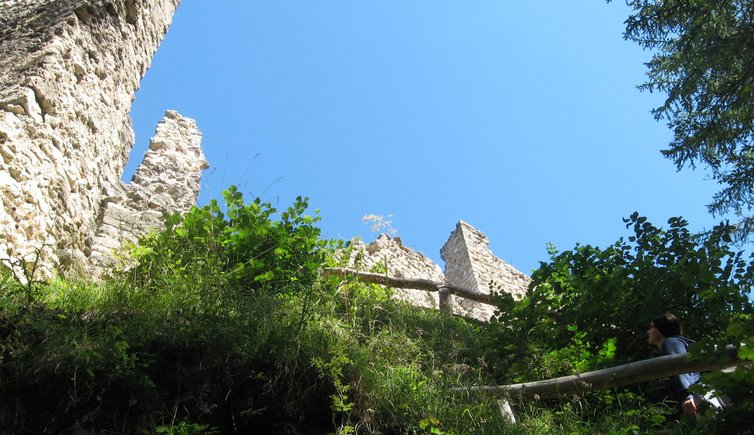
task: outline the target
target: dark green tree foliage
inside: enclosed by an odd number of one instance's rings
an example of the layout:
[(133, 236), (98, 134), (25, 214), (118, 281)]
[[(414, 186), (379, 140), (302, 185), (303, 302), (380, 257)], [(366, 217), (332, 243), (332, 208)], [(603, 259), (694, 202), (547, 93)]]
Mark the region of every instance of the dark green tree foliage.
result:
[(754, 228), (754, 219), (749, 215), (754, 205), (754, 86), (754, 0), (628, 0), (627, 4), (634, 10), (626, 22), (625, 38), (637, 42), (643, 47), (655, 51), (648, 64), (648, 81), (639, 88), (652, 92), (657, 91), (668, 94), (665, 103), (653, 110), (654, 117), (667, 121), (674, 134), (670, 147), (662, 152), (680, 168), (687, 166), (694, 168), (698, 163), (710, 169), (713, 178), (724, 186), (709, 206), (709, 210), (717, 216), (732, 211), (742, 218), (737, 234), (745, 238)]
[[(748, 296), (752, 286), (753, 267), (745, 261), (742, 253), (730, 248), (732, 227), (723, 225), (715, 228), (707, 238), (702, 239), (689, 233), (685, 219), (670, 218), (667, 229), (658, 228), (636, 213), (625, 222), (634, 234), (604, 249), (587, 245), (578, 245), (572, 250), (559, 253), (552, 249), (550, 261), (542, 264), (533, 274), (533, 282), (527, 297), (519, 303), (504, 300), (497, 318), (503, 330), (499, 347), (503, 361), (531, 376), (530, 367), (539, 367), (542, 377), (567, 374), (649, 357), (652, 351), (646, 342), (646, 332), (650, 319), (669, 310), (683, 320), (686, 334), (692, 338), (710, 340), (723, 337), (730, 319), (752, 310)], [(567, 348), (584, 350), (570, 356), (581, 364), (572, 363), (558, 370), (547, 371), (548, 367), (541, 362), (548, 353)]]

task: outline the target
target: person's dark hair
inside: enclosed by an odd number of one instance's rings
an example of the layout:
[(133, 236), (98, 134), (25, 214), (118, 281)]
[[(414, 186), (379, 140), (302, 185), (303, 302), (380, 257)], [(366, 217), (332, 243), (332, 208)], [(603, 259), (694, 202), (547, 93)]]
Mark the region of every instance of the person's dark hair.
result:
[(666, 314), (659, 315), (652, 319), (652, 323), (660, 332), (664, 337), (668, 337), (673, 336), (682, 335), (682, 326), (680, 321), (673, 314), (669, 313), (664, 313)]

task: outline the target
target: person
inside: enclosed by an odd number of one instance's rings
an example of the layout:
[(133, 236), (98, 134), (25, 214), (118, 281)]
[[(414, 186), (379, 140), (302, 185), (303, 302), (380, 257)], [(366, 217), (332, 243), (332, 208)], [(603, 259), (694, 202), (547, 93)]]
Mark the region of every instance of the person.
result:
[[(693, 341), (683, 336), (681, 322), (672, 313), (665, 313), (652, 319), (647, 332), (648, 336), (648, 343), (663, 351), (664, 355), (686, 354)], [(692, 415), (698, 415), (701, 404), (705, 402), (719, 409), (723, 406), (721, 400), (709, 394), (703, 398), (696, 394), (688, 391), (690, 386), (699, 382), (701, 375), (697, 372), (691, 372), (671, 377), (669, 385), (673, 399), (681, 403), (682, 410), (686, 413)]]

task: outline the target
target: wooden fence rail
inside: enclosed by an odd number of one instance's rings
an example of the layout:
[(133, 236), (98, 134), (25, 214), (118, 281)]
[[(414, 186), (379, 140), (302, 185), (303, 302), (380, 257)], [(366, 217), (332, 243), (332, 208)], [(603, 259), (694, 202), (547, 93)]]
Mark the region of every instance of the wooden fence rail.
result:
[(453, 388), (452, 391), (456, 393), (481, 392), (496, 392), (511, 397), (523, 398), (544, 397), (552, 397), (560, 395), (628, 385), (654, 379), (667, 377), (684, 373), (708, 371), (722, 369), (738, 365), (740, 361), (737, 355), (738, 348), (729, 344), (723, 349), (716, 352), (712, 360), (694, 358), (688, 354), (669, 355), (630, 363), (610, 368), (546, 380), (526, 383), (513, 384), (498, 386), (480, 386)]
[[(507, 398), (514, 398), (522, 399), (540, 397), (556, 397), (561, 395), (622, 386), (684, 373), (717, 370), (739, 365), (738, 348), (729, 344), (723, 349), (715, 352), (714, 358), (701, 360), (688, 354), (670, 355), (630, 363), (610, 368), (540, 381), (496, 386), (477, 386), (452, 388), (451, 391), (457, 394), (479, 392), (492, 392), (502, 394), (505, 398), (499, 400), (500, 411), (512, 424), (516, 421)], [(431, 280), (394, 277), (381, 274), (364, 272), (346, 268), (326, 268), (320, 273), (325, 276), (354, 277), (362, 281), (399, 288), (407, 288), (439, 292), (439, 305), (441, 310), (450, 311), (450, 294), (485, 304), (496, 305), (491, 296), (465, 288)]]
[(408, 288), (429, 291), (438, 291), (440, 294), (440, 309), (445, 309), (449, 308), (449, 295), (451, 294), (478, 302), (491, 305), (495, 305), (495, 303), (490, 295), (482, 293), (462, 287), (451, 285), (447, 283), (434, 281), (426, 279), (413, 279), (409, 278), (393, 277), (381, 274), (364, 272), (346, 268), (323, 268), (321, 275), (326, 276), (355, 277), (362, 281), (372, 283), (385, 285), (398, 288)]

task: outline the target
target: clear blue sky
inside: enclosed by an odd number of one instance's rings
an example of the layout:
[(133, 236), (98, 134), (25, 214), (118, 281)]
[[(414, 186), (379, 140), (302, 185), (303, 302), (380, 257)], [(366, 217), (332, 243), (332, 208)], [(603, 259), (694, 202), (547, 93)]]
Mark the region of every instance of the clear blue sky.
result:
[(621, 219), (637, 210), (662, 226), (670, 216), (685, 216), (695, 231), (715, 224), (705, 207), (718, 186), (699, 171), (679, 171), (659, 154), (671, 138), (669, 130), (648, 112), (662, 101), (662, 95), (638, 92), (649, 54), (621, 37), (628, 9), (622, 2), (550, 0), (531, 2), (416, 0), (349, 1), (272, 1), (184, 0), (135, 100), (132, 112), (137, 143), (123, 179), (129, 180), (166, 108), (197, 120), (210, 167), (204, 174), (201, 205), (235, 183), (249, 200), (256, 195), (280, 208), (289, 206), (297, 195), (310, 196), (312, 208), (320, 208), (325, 237), (348, 239), (357, 235), (368, 241), (375, 237), (360, 219), (365, 214), (393, 215), (393, 223), (405, 244), (425, 253), (440, 265), (439, 250), (460, 218), (489, 235), (493, 252), (527, 274), (546, 258), (547, 241), (564, 251), (578, 243), (605, 246), (628, 233)]

